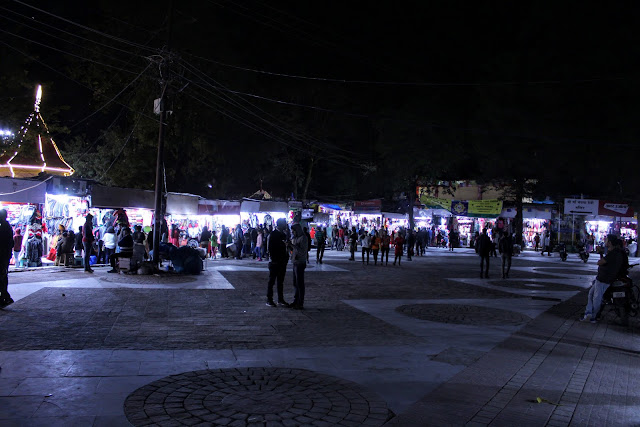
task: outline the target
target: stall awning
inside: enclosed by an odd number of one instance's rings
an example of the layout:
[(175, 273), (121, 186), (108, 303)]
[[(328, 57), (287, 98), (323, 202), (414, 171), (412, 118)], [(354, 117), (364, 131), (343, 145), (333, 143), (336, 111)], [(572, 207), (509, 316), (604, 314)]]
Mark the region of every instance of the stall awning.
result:
[[(394, 219), (407, 220), (408, 218), (408, 214), (397, 213), (387, 212), (382, 212), (383, 217), (385, 218)], [(415, 214), (415, 209), (414, 212)]]
[(358, 214), (362, 214), (379, 215), (381, 212), (381, 208), (382, 204), (380, 199), (372, 199), (374, 200), (355, 201), (353, 205), (353, 209), (354, 213)]
[(241, 212), (246, 213), (255, 213), (260, 212), (260, 201), (243, 200), (241, 203)]
[(214, 200), (202, 199), (198, 201), (198, 215), (239, 215), (241, 210), (241, 201)]
[(539, 219), (550, 220), (552, 217), (552, 208), (523, 208), (523, 219)]
[(0, 202), (27, 203), (37, 203), (41, 204), (45, 203), (46, 185), (46, 181), (41, 181), (21, 179), (4, 178), (0, 178)]
[(260, 201), (260, 212), (266, 212), (289, 213), (289, 206), (287, 202), (265, 201)]
[(98, 185), (93, 185), (91, 189), (91, 203), (92, 207), (110, 209), (123, 208), (127, 209), (138, 208), (149, 209), (153, 210), (155, 206), (155, 195), (153, 191), (126, 188), (110, 187)]
[(167, 193), (167, 205), (166, 212), (170, 215), (198, 215), (198, 208), (199, 196), (183, 193)]

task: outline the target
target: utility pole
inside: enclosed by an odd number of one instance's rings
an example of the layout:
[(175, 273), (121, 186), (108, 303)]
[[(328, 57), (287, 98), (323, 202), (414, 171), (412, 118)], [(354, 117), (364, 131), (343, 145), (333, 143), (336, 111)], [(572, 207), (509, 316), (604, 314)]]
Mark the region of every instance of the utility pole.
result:
[(162, 226), (164, 219), (163, 201), (164, 193), (163, 183), (164, 171), (164, 143), (166, 128), (167, 111), (166, 107), (167, 91), (170, 83), (168, 69), (168, 63), (171, 59), (170, 45), (172, 36), (173, 6), (174, 1), (170, 0), (170, 4), (168, 24), (167, 45), (163, 51), (159, 65), (160, 76), (161, 94), (157, 105), (160, 118), (156, 169), (155, 192), (154, 217), (153, 244), (153, 262), (156, 268), (159, 268), (160, 260), (159, 248), (162, 235)]
[(164, 144), (166, 125), (166, 112), (165, 103), (168, 80), (161, 82), (162, 86), (161, 96), (159, 100), (159, 107), (160, 119), (157, 158), (156, 170), (155, 191), (154, 219), (153, 242), (153, 262), (157, 267), (160, 263), (159, 248), (162, 232), (162, 225), (164, 217), (164, 213), (162, 207), (162, 200), (164, 196), (163, 185)]

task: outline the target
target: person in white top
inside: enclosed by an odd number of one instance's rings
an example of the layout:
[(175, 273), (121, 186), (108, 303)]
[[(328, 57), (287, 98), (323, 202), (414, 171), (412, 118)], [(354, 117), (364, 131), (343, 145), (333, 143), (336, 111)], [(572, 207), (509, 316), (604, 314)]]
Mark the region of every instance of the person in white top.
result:
[(108, 263), (109, 261), (111, 254), (115, 253), (115, 249), (117, 244), (117, 240), (115, 235), (115, 231), (112, 225), (107, 230), (103, 237), (103, 241), (106, 259)]
[(365, 231), (362, 231), (362, 233), (360, 237), (360, 242), (362, 249), (362, 259), (363, 265), (365, 262), (365, 252), (366, 254), (366, 264), (369, 264), (369, 261), (371, 249), (371, 238), (369, 234)]

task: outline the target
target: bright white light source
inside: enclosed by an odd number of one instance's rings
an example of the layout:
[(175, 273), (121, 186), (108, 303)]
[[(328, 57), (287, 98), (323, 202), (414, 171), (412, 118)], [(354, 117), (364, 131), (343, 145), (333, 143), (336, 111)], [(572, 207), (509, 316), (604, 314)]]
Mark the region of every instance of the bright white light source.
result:
[(42, 96), (42, 89), (41, 85), (38, 85), (36, 94), (35, 107), (35, 111), (39, 113), (39, 109)]

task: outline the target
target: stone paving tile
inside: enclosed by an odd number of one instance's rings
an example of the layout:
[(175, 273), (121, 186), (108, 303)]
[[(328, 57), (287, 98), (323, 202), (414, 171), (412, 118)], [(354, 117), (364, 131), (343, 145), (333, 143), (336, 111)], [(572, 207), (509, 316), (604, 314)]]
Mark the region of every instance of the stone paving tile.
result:
[[(342, 300), (369, 299), (407, 299), (516, 298), (527, 300), (527, 296), (508, 293), (510, 287), (528, 290), (516, 281), (523, 279), (549, 279), (547, 274), (514, 269), (512, 283), (496, 281), (493, 290), (457, 281), (453, 287), (446, 277), (476, 278), (477, 258), (470, 254), (445, 254), (404, 262), (402, 268), (363, 266), (358, 263), (336, 262), (347, 271), (319, 272), (308, 269), (306, 310), (302, 312), (266, 307), (263, 300), (267, 271), (227, 271), (220, 273), (236, 288), (227, 290), (177, 289), (84, 289), (76, 287), (44, 288), (18, 301), (7, 310), (0, 310), (0, 330), (10, 332), (0, 335), (0, 391), (3, 380), (14, 381), (19, 378), (60, 377), (93, 373), (112, 375), (118, 362), (133, 363), (138, 370), (131, 374), (124, 368), (124, 378), (166, 370), (180, 369), (177, 361), (184, 360), (184, 367), (191, 369), (189, 358), (199, 367), (253, 366), (262, 359), (249, 353), (297, 347), (310, 349), (311, 357), (296, 359), (300, 368), (330, 370), (332, 366), (313, 359), (314, 350), (375, 348), (376, 354), (353, 365), (353, 372), (371, 372), (371, 378), (384, 378), (386, 367), (394, 360), (380, 357), (384, 349), (424, 347), (430, 337), (418, 337), (345, 304)], [(469, 367), (439, 388), (431, 394), (444, 391), (437, 406), (422, 406), (420, 401), (409, 411), (418, 414), (427, 409), (431, 420), (464, 420), (456, 409), (462, 405), (483, 417), (492, 417), (504, 405), (523, 405), (518, 396), (530, 393), (516, 387), (545, 386), (555, 371), (547, 366), (547, 357), (572, 358), (582, 348), (589, 349), (590, 337), (574, 327), (570, 339), (554, 335), (565, 319), (583, 307), (584, 293), (574, 300), (555, 306), (487, 354), (476, 354), (463, 364)], [(600, 397), (617, 389), (631, 390), (640, 388), (631, 379), (634, 353), (626, 353), (615, 341), (628, 342), (628, 334), (611, 330), (611, 338), (600, 347), (592, 370), (575, 363), (573, 376), (559, 393), (568, 400), (574, 398), (580, 386), (585, 388), (573, 419), (590, 422), (617, 419), (633, 420), (637, 402), (633, 391), (619, 398), (610, 398), (608, 408), (597, 407)], [(65, 411), (86, 411), (98, 401), (61, 403), (64, 411), (54, 413), (62, 418)], [(11, 284), (37, 282), (37, 272), (11, 274)], [(525, 257), (513, 260), (518, 265), (549, 265), (548, 270), (557, 267), (553, 259), (533, 262)], [(103, 415), (94, 413), (96, 423), (122, 420), (121, 414), (110, 414), (105, 406)], [(22, 354), (38, 362), (21, 367), (11, 360), (27, 349), (36, 351)], [(52, 279), (63, 284), (71, 277), (84, 277), (76, 272), (52, 273)], [(524, 411), (512, 419), (524, 425), (536, 418)], [(466, 355), (450, 350), (450, 357), (441, 356), (443, 366)], [(419, 372), (408, 361), (416, 355), (396, 359), (411, 372)], [(623, 367), (609, 381), (610, 361)], [(286, 357), (270, 357), (264, 366), (289, 361)], [(447, 347), (423, 355), (426, 364)], [(290, 275), (288, 271), (284, 293), (291, 299)], [(305, 413), (291, 416), (286, 422), (295, 424), (295, 417), (313, 413), (313, 408)], [(562, 273), (574, 273), (569, 264), (563, 265)], [(510, 391), (503, 388), (510, 380), (516, 388)], [(160, 350), (164, 352), (135, 353), (140, 350)], [(225, 422), (238, 422), (228, 413)], [(243, 259), (238, 265), (255, 265)], [(13, 382), (7, 382), (6, 387), (13, 390)], [(336, 408), (345, 402), (336, 400)], [(560, 418), (567, 411), (557, 411)], [(545, 283), (545, 290), (554, 287)]]

